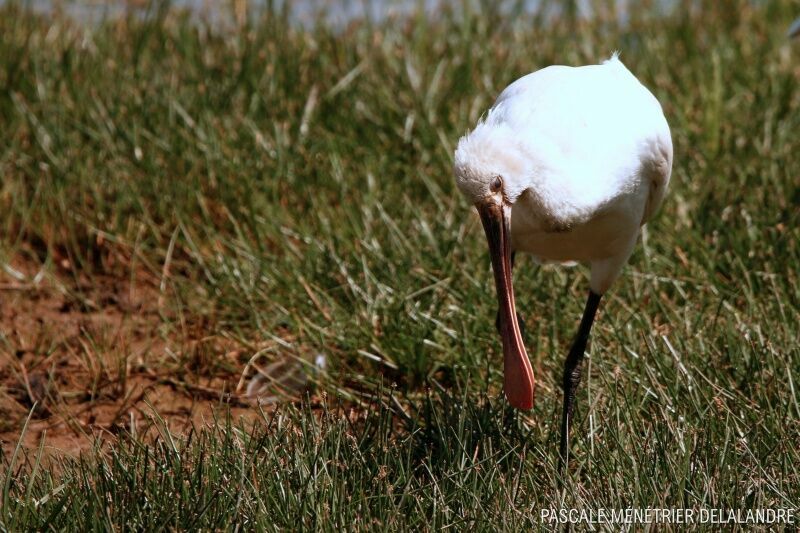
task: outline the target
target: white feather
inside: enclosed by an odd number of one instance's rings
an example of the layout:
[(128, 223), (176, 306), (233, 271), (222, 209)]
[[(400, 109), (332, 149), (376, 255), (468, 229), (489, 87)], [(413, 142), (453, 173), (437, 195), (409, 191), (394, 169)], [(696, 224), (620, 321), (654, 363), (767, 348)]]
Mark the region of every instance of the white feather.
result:
[(502, 92), (484, 120), (460, 140), (455, 155), (455, 175), (459, 188), (474, 203), (489, 196), (488, 186), (494, 176), (502, 176), (506, 198), (513, 204), (511, 229), (512, 245), (516, 250), (530, 253), (544, 261), (587, 261), (592, 269), (592, 290), (602, 295), (618, 275), (631, 253), (641, 226), (651, 217), (663, 199), (670, 177), (673, 155), (670, 131), (659, 102), (622, 63), (617, 52), (600, 65), (579, 67), (551, 66), (520, 78)]

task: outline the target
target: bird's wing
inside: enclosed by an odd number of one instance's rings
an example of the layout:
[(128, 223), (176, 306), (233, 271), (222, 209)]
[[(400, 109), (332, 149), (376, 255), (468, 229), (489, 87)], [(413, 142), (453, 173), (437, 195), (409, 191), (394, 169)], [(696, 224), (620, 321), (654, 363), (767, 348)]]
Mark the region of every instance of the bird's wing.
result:
[(649, 188), (648, 194), (641, 222), (641, 226), (649, 221), (653, 214), (657, 211), (664, 199), (670, 181), (673, 156), (673, 148), (669, 128), (664, 131), (659, 131), (652, 139), (645, 156), (643, 170), (647, 179), (645, 183)]

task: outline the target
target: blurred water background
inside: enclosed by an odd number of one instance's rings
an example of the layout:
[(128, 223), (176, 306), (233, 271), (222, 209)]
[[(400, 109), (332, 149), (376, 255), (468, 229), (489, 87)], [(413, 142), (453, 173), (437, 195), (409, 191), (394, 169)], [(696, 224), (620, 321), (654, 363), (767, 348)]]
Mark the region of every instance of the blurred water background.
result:
[[(39, 12), (59, 12), (69, 15), (79, 21), (93, 24), (128, 14), (146, 15), (149, 11), (168, 5), (174, 8), (187, 10), (200, 21), (223, 26), (240, 22), (246, 17), (256, 16), (265, 9), (287, 10), (289, 19), (303, 26), (309, 27), (321, 20), (334, 27), (343, 28), (355, 20), (366, 20), (380, 22), (421, 12), (433, 17), (441, 9), (466, 10), (478, 10), (491, 6), (506, 12), (510, 15), (532, 12), (558, 14), (569, 12), (579, 17), (590, 17), (599, 4), (606, 12), (611, 5), (623, 22), (631, 0), (607, 0), (603, 1), (583, 0), (509, 0), (497, 2), (474, 0), (274, 0), (173, 0), (169, 1), (131, 0), (116, 1), (112, 0), (0, 0), (0, 5), (14, 1)], [(676, 0), (652, 0), (650, 4), (655, 12), (675, 6)]]

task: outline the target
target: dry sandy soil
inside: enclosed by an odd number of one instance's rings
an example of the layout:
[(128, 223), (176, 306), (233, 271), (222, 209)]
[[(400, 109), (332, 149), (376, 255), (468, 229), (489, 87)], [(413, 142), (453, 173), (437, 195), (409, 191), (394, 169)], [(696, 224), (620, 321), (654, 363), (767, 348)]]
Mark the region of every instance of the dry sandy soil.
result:
[(248, 364), (254, 351), (213, 333), (207, 323), (184, 316), (170, 316), (157, 280), (142, 272), (126, 277), (95, 276), (89, 281), (71, 273), (66, 262), (45, 275), (41, 265), (16, 259), (0, 265), (0, 441), (5, 452), (15, 448), (28, 415), (31, 419), (22, 440), (26, 448), (38, 447), (43, 440), (46, 454), (75, 454), (97, 442), (112, 442), (120, 432), (149, 433), (160, 416), (171, 431), (181, 432), (210, 422), (230, 411), (235, 420), (253, 421), (261, 416), (247, 392), (256, 367)]

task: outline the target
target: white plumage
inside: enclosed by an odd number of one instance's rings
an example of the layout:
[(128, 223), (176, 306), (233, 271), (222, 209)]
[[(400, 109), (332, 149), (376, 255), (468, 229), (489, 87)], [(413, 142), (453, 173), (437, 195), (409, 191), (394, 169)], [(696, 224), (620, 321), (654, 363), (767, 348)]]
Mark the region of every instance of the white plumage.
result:
[(591, 267), (590, 291), (581, 323), (565, 364), (560, 457), (566, 461), (575, 390), (580, 380), (581, 363), (599, 302), (628, 261), (642, 226), (649, 220), (663, 200), (670, 178), (673, 156), (670, 131), (659, 102), (614, 55), (602, 64), (582, 67), (551, 66), (520, 78), (505, 89), (482, 121), (459, 141), (455, 156), (454, 171), (458, 187), (477, 208), (487, 235), (499, 302), (497, 326), (502, 338), (504, 357), (504, 389), (510, 404), (523, 409), (532, 408), (535, 380), (522, 339), (521, 324), (516, 312), (511, 275), (515, 252), (530, 253), (540, 261), (583, 262)]
[(590, 263), (592, 270), (591, 290), (602, 295), (616, 278), (632, 251), (641, 226), (650, 218), (663, 199), (669, 182), (672, 162), (672, 143), (669, 129), (658, 101), (615, 56), (601, 64), (581, 67), (551, 66), (520, 78), (504, 90), (484, 120), (459, 142), (455, 157), (455, 173), (459, 187), (473, 200), (485, 195), (488, 177), (503, 176), (507, 196), (513, 205), (511, 225), (512, 250), (530, 253), (542, 261), (577, 261)]

